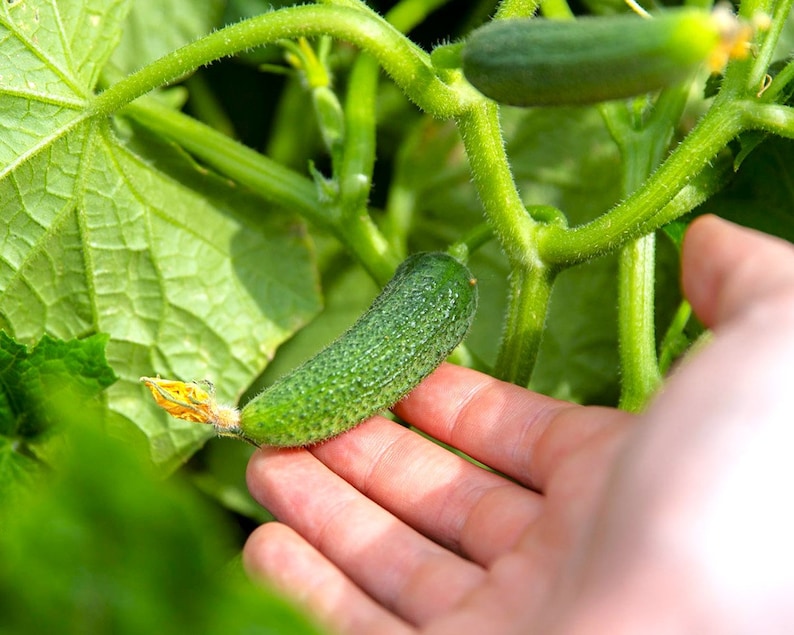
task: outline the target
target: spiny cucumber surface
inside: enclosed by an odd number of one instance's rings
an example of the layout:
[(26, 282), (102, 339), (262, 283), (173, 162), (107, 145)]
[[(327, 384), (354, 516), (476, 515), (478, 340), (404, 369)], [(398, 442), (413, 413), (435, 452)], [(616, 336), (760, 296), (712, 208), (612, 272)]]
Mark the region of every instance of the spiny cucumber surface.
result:
[(476, 283), (467, 267), (447, 253), (417, 253), (405, 260), (368, 309), (349, 330), (316, 355), (266, 389), (244, 407), (241, 414), (240, 427), (245, 438), (259, 445), (289, 447), (310, 445), (335, 436), (396, 403), (436, 368), (465, 337), (475, 314), (478, 294)]

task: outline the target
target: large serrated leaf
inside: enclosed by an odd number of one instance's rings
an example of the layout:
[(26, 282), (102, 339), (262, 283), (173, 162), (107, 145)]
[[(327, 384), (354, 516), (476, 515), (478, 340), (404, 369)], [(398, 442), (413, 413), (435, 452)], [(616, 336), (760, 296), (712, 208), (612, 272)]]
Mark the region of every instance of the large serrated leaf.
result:
[(32, 342), (46, 333), (65, 339), (102, 331), (110, 335), (107, 357), (121, 380), (107, 392), (107, 408), (141, 428), (149, 438), (154, 461), (172, 468), (192, 454), (211, 433), (199, 426), (171, 421), (146, 398), (138, 376), (160, 373), (188, 379), (208, 378), (215, 382), (220, 398), (232, 402), (262, 370), (277, 347), (319, 310), (318, 287), (310, 247), (300, 222), (286, 213), (264, 208), (259, 200), (172, 152), (167, 171), (157, 167), (151, 141), (118, 134), (107, 120), (91, 117), (90, 104), (99, 72), (119, 39), (129, 2), (98, 0), (79, 3), (29, 0), (0, 4), (0, 284), (0, 327), (22, 342)]

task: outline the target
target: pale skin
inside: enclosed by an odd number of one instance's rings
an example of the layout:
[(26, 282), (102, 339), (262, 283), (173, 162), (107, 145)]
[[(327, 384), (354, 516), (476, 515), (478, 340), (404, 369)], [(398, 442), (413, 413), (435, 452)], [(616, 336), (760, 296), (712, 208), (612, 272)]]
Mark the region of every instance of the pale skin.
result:
[(249, 463), (248, 482), (252, 494), (280, 520), (257, 528), (246, 544), (243, 560), (252, 576), (265, 579), (310, 607), (322, 622), (341, 634), (507, 634), (594, 635), (708, 633), (794, 633), (794, 380), (794, 249), (790, 244), (710, 217), (702, 217), (689, 229), (683, 249), (682, 286), (699, 318), (713, 330), (713, 339), (682, 363), (642, 415), (632, 415), (608, 408), (582, 407), (545, 397), (467, 369), (444, 364), (395, 409), (404, 420), (509, 477), (487, 471), (379, 416), (346, 434), (308, 450), (259, 450)]

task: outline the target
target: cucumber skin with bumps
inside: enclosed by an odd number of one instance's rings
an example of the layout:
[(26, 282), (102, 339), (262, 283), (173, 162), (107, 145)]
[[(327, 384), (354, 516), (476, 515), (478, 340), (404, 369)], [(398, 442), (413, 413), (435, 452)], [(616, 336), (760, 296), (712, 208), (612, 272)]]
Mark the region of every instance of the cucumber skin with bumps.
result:
[(722, 38), (720, 22), (710, 12), (694, 9), (671, 9), (649, 19), (630, 14), (581, 18), (561, 21), (538, 18), (495, 21), (475, 30), (465, 43), (462, 55), (463, 70), (467, 80), (485, 95), (501, 103), (517, 106), (546, 106), (579, 105), (630, 97), (657, 90), (687, 78), (719, 47)]
[(244, 407), (241, 414), (240, 428), (246, 439), (258, 445), (293, 447), (309, 445), (328, 439), (355, 426), (373, 415), (394, 405), (437, 367), (464, 338), (469, 329), (477, 307), (477, 286), (467, 267), (448, 254), (432, 252), (415, 254), (404, 261), (365, 313), (341, 336), (316, 355), (266, 389)]

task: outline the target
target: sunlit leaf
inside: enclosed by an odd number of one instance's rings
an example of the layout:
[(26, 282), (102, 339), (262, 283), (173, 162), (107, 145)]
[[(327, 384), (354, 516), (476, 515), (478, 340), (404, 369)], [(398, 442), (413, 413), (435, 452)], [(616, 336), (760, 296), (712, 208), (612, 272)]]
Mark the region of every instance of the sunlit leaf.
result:
[[(119, 38), (130, 2), (98, 0), (78, 2), (0, 2), (0, 245), (0, 327), (21, 342), (34, 342), (46, 333), (66, 340), (101, 331), (110, 334), (107, 357), (121, 380), (107, 393), (109, 411), (137, 425), (149, 438), (154, 460), (170, 468), (179, 464), (213, 433), (200, 427), (169, 420), (145, 395), (139, 376), (160, 374), (187, 379), (211, 379), (223, 400), (232, 403), (261, 371), (278, 345), (313, 316), (320, 304), (310, 248), (301, 223), (288, 214), (264, 207), (259, 200), (160, 145), (90, 116), (89, 104), (99, 72)], [(158, 166), (153, 148), (166, 156)]]

